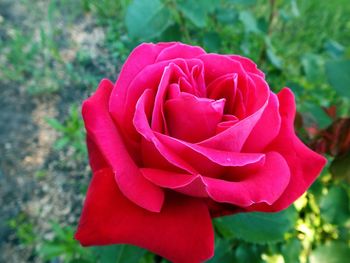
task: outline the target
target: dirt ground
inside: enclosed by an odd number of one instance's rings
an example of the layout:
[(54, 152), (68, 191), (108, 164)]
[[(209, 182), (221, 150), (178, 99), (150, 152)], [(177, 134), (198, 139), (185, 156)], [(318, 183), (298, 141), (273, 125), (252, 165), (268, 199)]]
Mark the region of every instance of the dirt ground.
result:
[[(52, 235), (50, 222), (54, 221), (66, 225), (74, 225), (78, 219), (84, 195), (81, 188), (88, 184), (90, 173), (86, 158), (76, 159), (73, 150), (69, 148), (59, 151), (53, 150), (53, 144), (60, 134), (47, 124), (46, 118), (56, 118), (62, 121), (66, 118), (68, 110), (71, 104), (80, 105), (83, 99), (89, 95), (89, 91), (85, 89), (75, 89), (68, 80), (57, 92), (37, 95), (28, 94), (27, 83), (34, 80), (22, 81), (9, 80), (0, 78), (0, 238), (0, 262), (41, 262), (34, 254), (36, 243), (26, 245), (18, 238), (16, 226), (11, 227), (9, 222), (15, 220), (18, 224), (23, 223), (28, 224), (34, 233), (34, 237), (50, 239)], [(96, 49), (101, 32), (98, 28), (96, 29), (91, 21), (82, 20), (73, 27), (67, 28), (66, 36), (69, 42), (75, 43), (75, 48), (70, 49), (63, 43), (60, 49), (62, 57), (67, 60), (74, 57), (81, 45), (89, 45), (90, 50)], [(23, 7), (19, 1), (1, 0), (0, 5), (0, 18), (5, 22), (10, 21), (13, 27), (34, 29), (36, 18), (30, 16), (27, 9)], [(36, 1), (35, 6), (39, 15), (47, 9), (47, 1)], [(8, 36), (8, 28), (0, 25), (0, 40), (6, 41)]]

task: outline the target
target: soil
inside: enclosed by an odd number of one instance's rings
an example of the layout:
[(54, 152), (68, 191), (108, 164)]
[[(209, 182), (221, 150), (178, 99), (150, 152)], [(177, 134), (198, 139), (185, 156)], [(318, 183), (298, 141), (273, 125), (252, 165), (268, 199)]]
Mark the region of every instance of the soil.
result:
[[(39, 258), (35, 256), (36, 243), (26, 244), (19, 238), (17, 226), (11, 227), (9, 222), (24, 217), (24, 223), (33, 226), (34, 238), (41, 238), (48, 239), (52, 238), (51, 221), (66, 225), (74, 226), (78, 219), (84, 197), (84, 187), (88, 184), (90, 173), (86, 158), (77, 159), (73, 149), (69, 148), (59, 151), (53, 149), (54, 142), (60, 135), (51, 127), (47, 123), (46, 118), (56, 118), (62, 121), (66, 118), (71, 103), (78, 105), (90, 94), (87, 89), (72, 89), (70, 82), (65, 82), (56, 93), (37, 95), (29, 95), (25, 82), (5, 80), (0, 78), (0, 262), (42, 262)], [(68, 61), (74, 57), (81, 46), (86, 45), (98, 56), (98, 46), (103, 37), (103, 31), (94, 24), (89, 17), (81, 20), (65, 32), (68, 42), (76, 43), (72, 49), (63, 42), (60, 48), (61, 55)], [(26, 28), (35, 25), (34, 18), (27, 15), (28, 11), (18, 1), (2, 0), (0, 4), (0, 19), (10, 21), (14, 27)], [(35, 1), (38, 9), (38, 16), (47, 9), (47, 1)], [(8, 34), (0, 21), (0, 40), (4, 40)]]

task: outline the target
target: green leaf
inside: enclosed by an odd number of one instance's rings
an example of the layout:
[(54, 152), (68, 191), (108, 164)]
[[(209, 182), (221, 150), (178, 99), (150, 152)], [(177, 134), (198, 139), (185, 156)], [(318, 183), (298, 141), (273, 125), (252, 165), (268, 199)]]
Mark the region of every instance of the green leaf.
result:
[(126, 13), (125, 22), (127, 29), (129, 33), (132, 38), (146, 39), (150, 39), (159, 35), (172, 23), (172, 21), (169, 10), (165, 6), (163, 3), (158, 0), (134, 0), (128, 7)]
[(241, 242), (240, 243), (235, 249), (235, 252), (236, 260), (231, 262), (240, 263), (252, 262), (257, 263), (262, 262), (261, 257), (262, 251), (261, 246), (258, 246), (254, 244), (250, 244)]
[(46, 243), (48, 244), (43, 244), (38, 250), (39, 255), (43, 258), (46, 259), (51, 259), (65, 253), (66, 251), (66, 246), (61, 244), (56, 244)]
[(228, 0), (227, 2), (234, 4), (250, 5), (252, 5), (256, 3), (256, 0)]
[(300, 15), (300, 13), (297, 2), (296, 0), (291, 0), (291, 13), (292, 13), (294, 17), (299, 17)]
[(246, 213), (242, 213), (217, 219), (218, 220), (216, 226), (224, 237), (231, 237), (238, 238), (251, 243), (271, 243), (284, 240), (285, 233), (293, 228), (296, 220), (296, 209), (292, 206), (289, 208), (277, 213), (262, 213), (258, 212)]
[(341, 225), (345, 223), (350, 217), (349, 204), (349, 199), (346, 191), (342, 187), (338, 186), (333, 186), (329, 191), (327, 195), (322, 197), (320, 202), (321, 216), (330, 223), (335, 224)]
[(182, 39), (182, 33), (180, 28), (178, 24), (174, 24), (170, 26), (162, 33), (161, 37), (161, 40), (166, 42), (169, 41), (181, 41)]
[(111, 245), (113, 246), (108, 246), (96, 247), (94, 248), (100, 260), (99, 262), (102, 263), (121, 263), (125, 262), (132, 263), (138, 263), (143, 256), (144, 256), (146, 252), (145, 250), (135, 246), (127, 245)]
[(282, 69), (282, 63), (283, 65), (281, 58), (276, 54), (270, 38), (267, 36), (265, 36), (264, 39), (266, 47), (266, 54), (268, 59), (272, 64), (273, 65), (278, 69)]
[(206, 26), (206, 21), (209, 13), (213, 11), (217, 6), (219, 2), (220, 1), (204, 0), (178, 0), (177, 2), (177, 6), (179, 10), (183, 13), (185, 17), (191, 21), (194, 25), (201, 28)]
[(322, 79), (323, 73), (324, 75), (323, 68), (323, 61), (321, 56), (309, 53), (306, 54), (302, 56), (301, 62), (307, 79), (311, 82), (316, 82)]
[(343, 46), (339, 43), (333, 40), (328, 40), (324, 45), (325, 50), (334, 58), (338, 58), (342, 56), (344, 54), (344, 50), (345, 50)]
[(223, 239), (219, 239), (215, 241), (215, 253), (213, 258), (206, 262), (209, 263), (227, 263), (234, 262), (234, 256), (232, 248), (230, 245), (229, 241)]
[(55, 150), (62, 150), (70, 141), (69, 137), (63, 137), (59, 139), (55, 142), (54, 146)]
[(328, 61), (326, 64), (326, 74), (329, 81), (329, 82), (336, 91), (341, 95), (350, 98), (350, 59), (343, 59), (345, 60), (340, 60)]
[(282, 61), (276, 54), (272, 48), (267, 48), (266, 53), (267, 57), (272, 64), (273, 65), (277, 68), (280, 69), (282, 68)]
[(302, 250), (302, 245), (300, 241), (298, 239), (294, 238), (291, 240), (289, 240), (289, 242), (284, 244), (283, 248), (282, 249), (282, 253), (285, 262), (299, 262), (299, 256)]
[(245, 27), (245, 31), (248, 33), (249, 32), (258, 33), (260, 32), (258, 28), (256, 19), (255, 18), (251, 12), (247, 11), (241, 11), (239, 15), (239, 18)]
[(220, 7), (216, 9), (216, 18), (220, 23), (233, 25), (234, 24), (238, 21), (239, 16), (237, 11), (233, 9), (229, 9), (224, 7)]
[(304, 103), (303, 108), (302, 115), (304, 119), (305, 125), (306, 126), (310, 127), (312, 126), (316, 126), (321, 129), (328, 127), (332, 122), (332, 120), (320, 106), (312, 103)]
[(48, 124), (53, 128), (58, 131), (62, 131), (61, 132), (65, 130), (65, 129), (64, 125), (60, 123), (57, 119), (51, 118), (47, 118), (45, 119)]
[(320, 246), (310, 254), (310, 263), (343, 263), (348, 261), (346, 260), (350, 258), (350, 249), (348, 245), (341, 243), (334, 242), (327, 245), (324, 245)]
[(204, 39), (203, 40), (205, 49), (209, 52), (219, 52), (219, 50), (221, 46), (221, 40), (219, 35), (215, 32), (209, 32), (204, 35)]

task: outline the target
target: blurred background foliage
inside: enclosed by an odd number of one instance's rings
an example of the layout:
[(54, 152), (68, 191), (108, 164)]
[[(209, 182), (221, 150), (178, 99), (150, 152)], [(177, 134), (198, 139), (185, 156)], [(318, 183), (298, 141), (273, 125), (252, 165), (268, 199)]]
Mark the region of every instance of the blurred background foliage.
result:
[[(348, 0), (217, 0), (82, 0), (12, 1), (0, 0), (0, 72), (1, 96), (6, 98), (6, 89), (18, 89), (24, 106), (31, 101), (38, 101), (38, 105), (52, 102), (54, 115), (47, 111), (35, 125), (52, 134), (52, 140), (48, 139), (49, 149), (42, 161), (34, 164), (30, 170), (22, 169), (29, 173), (17, 176), (28, 177), (35, 188), (42, 185), (52, 187), (51, 181), (68, 181), (59, 185), (74, 202), (61, 204), (63, 208), (68, 207), (69, 220), (64, 216), (55, 216), (55, 211), (61, 207), (53, 205), (51, 216), (41, 206), (34, 212), (28, 208), (32, 195), (16, 201), (16, 211), (3, 216), (0, 228), (4, 254), (7, 248), (21, 253), (23, 262), (129, 262), (150, 263), (167, 261), (140, 248), (124, 245), (103, 247), (83, 248), (72, 238), (89, 178), (83, 128), (78, 106), (96, 87), (100, 79), (107, 77), (115, 81), (121, 66), (132, 49), (141, 42), (178, 41), (204, 47), (208, 52), (241, 54), (254, 60), (265, 73), (271, 88), (276, 92), (286, 86), (291, 88), (296, 95), (298, 110), (295, 126), (299, 135), (305, 143), (328, 158), (328, 165), (310, 189), (287, 210), (275, 214), (253, 213), (230, 216), (214, 220), (216, 235), (215, 257), (208, 262), (262, 262), (343, 263), (350, 259), (350, 46), (350, 5)], [(32, 194), (49, 199), (55, 189), (51, 188), (47, 191)], [(15, 169), (11, 166), (0, 169), (0, 179), (6, 176), (6, 169)], [(67, 178), (77, 169), (82, 171), (71, 180)], [(40, 142), (28, 145), (32, 147), (42, 146)], [(8, 144), (4, 143), (4, 149), (10, 152)], [(20, 121), (16, 127), (22, 129)]]

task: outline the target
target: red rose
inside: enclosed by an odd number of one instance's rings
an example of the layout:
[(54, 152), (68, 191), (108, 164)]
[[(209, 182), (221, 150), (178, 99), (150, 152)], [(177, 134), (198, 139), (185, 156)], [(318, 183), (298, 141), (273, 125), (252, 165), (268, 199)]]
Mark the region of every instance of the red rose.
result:
[(96, 93), (84, 102), (82, 111), (87, 132), (87, 141), (91, 166), (94, 174), (88, 192), (76, 236), (82, 245), (103, 245), (119, 243), (133, 244), (150, 250), (174, 262), (201, 262), (213, 256), (214, 238), (211, 217), (247, 211), (278, 211), (287, 207), (307, 190), (325, 164), (326, 160), (306, 147), (295, 134), (293, 124), (296, 110), (293, 93), (287, 87), (276, 95), (270, 89), (262, 73), (251, 60), (237, 55), (208, 54), (199, 47), (176, 43), (141, 44), (131, 54), (123, 67), (119, 77), (115, 84), (106, 79), (101, 82)]

